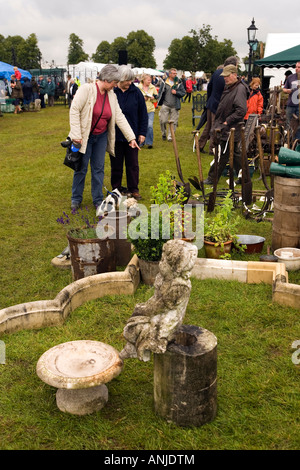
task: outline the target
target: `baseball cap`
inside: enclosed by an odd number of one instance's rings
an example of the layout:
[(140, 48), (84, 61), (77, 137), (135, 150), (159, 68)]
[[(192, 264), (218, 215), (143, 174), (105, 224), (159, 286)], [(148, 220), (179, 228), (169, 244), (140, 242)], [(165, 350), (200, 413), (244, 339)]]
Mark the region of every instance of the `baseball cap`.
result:
[(233, 65), (228, 65), (226, 66), (225, 66), (222, 73), (221, 72), (221, 76), (228, 76), (232, 73), (236, 73), (237, 75), (237, 67)]

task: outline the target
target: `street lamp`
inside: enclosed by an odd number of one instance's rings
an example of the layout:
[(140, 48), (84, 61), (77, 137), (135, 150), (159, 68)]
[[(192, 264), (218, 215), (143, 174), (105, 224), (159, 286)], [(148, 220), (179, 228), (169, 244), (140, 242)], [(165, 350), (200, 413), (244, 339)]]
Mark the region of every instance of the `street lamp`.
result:
[(253, 51), (256, 51), (258, 43), (257, 39), (255, 38), (256, 36), (256, 32), (259, 28), (256, 28), (254, 19), (253, 17), (251, 25), (247, 28), (248, 39), (249, 51), (249, 66), (248, 79), (248, 83), (250, 83), (252, 79), (252, 70), (251, 72), (252, 59)]

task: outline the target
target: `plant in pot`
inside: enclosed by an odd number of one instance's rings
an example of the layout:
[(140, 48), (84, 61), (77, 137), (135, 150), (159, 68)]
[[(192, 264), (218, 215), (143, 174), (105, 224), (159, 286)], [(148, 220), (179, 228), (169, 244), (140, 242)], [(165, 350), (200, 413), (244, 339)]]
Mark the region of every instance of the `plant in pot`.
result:
[(207, 258), (215, 258), (231, 259), (231, 252), (233, 245), (240, 251), (243, 252), (245, 246), (240, 246), (237, 241), (237, 237), (236, 233), (240, 217), (236, 215), (233, 211), (234, 206), (230, 190), (223, 200), (221, 205), (217, 206), (211, 214), (206, 213), (204, 219), (204, 245), (205, 253)]
[(178, 220), (172, 211), (168, 210), (173, 206), (177, 206), (181, 209), (186, 198), (183, 187), (176, 187), (176, 182), (168, 170), (166, 173), (160, 175), (157, 185), (150, 188), (151, 192), (151, 212), (145, 211), (141, 211), (141, 214), (131, 222), (128, 228), (128, 237), (134, 248), (134, 253), (139, 257), (139, 265), (143, 282), (152, 285), (158, 272), (158, 265), (161, 258), (163, 246), (166, 241), (174, 237), (175, 226)]
[(67, 236), (69, 247), (70, 256), (73, 280), (77, 280), (88, 276), (105, 272), (116, 271), (115, 252), (113, 236), (114, 231), (112, 227), (103, 224), (98, 225), (102, 217), (98, 217), (92, 216), (88, 207), (76, 209), (73, 209), (69, 214), (64, 211), (62, 216), (57, 218), (57, 222), (62, 225), (67, 229)]

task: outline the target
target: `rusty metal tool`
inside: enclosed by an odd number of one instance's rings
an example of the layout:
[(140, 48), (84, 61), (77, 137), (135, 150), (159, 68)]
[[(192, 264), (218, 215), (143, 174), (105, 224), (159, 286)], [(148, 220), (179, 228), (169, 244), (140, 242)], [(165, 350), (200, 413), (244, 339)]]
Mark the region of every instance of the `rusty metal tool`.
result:
[(245, 140), (245, 129), (243, 123), (240, 128), (241, 132), (242, 154), (242, 198), (243, 202), (247, 205), (250, 205), (252, 202), (252, 184), (249, 167), (247, 158), (247, 154)]

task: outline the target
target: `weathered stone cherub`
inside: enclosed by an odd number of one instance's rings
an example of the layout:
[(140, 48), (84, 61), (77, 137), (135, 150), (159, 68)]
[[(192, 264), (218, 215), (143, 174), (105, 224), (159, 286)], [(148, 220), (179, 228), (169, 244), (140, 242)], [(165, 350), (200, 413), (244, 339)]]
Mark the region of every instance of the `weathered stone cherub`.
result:
[(141, 304), (137, 304), (132, 315), (129, 319), (124, 329), (123, 334), (127, 342), (120, 354), (121, 359), (132, 358), (138, 358), (139, 360), (148, 361), (152, 352), (157, 353), (165, 353), (168, 344), (174, 337), (175, 331), (182, 323), (190, 296), (191, 286), (190, 275), (197, 257), (197, 247), (181, 240), (171, 240), (165, 243), (163, 250), (162, 258), (159, 265), (159, 273), (156, 278), (154, 286), (155, 290), (154, 295), (147, 301)]

